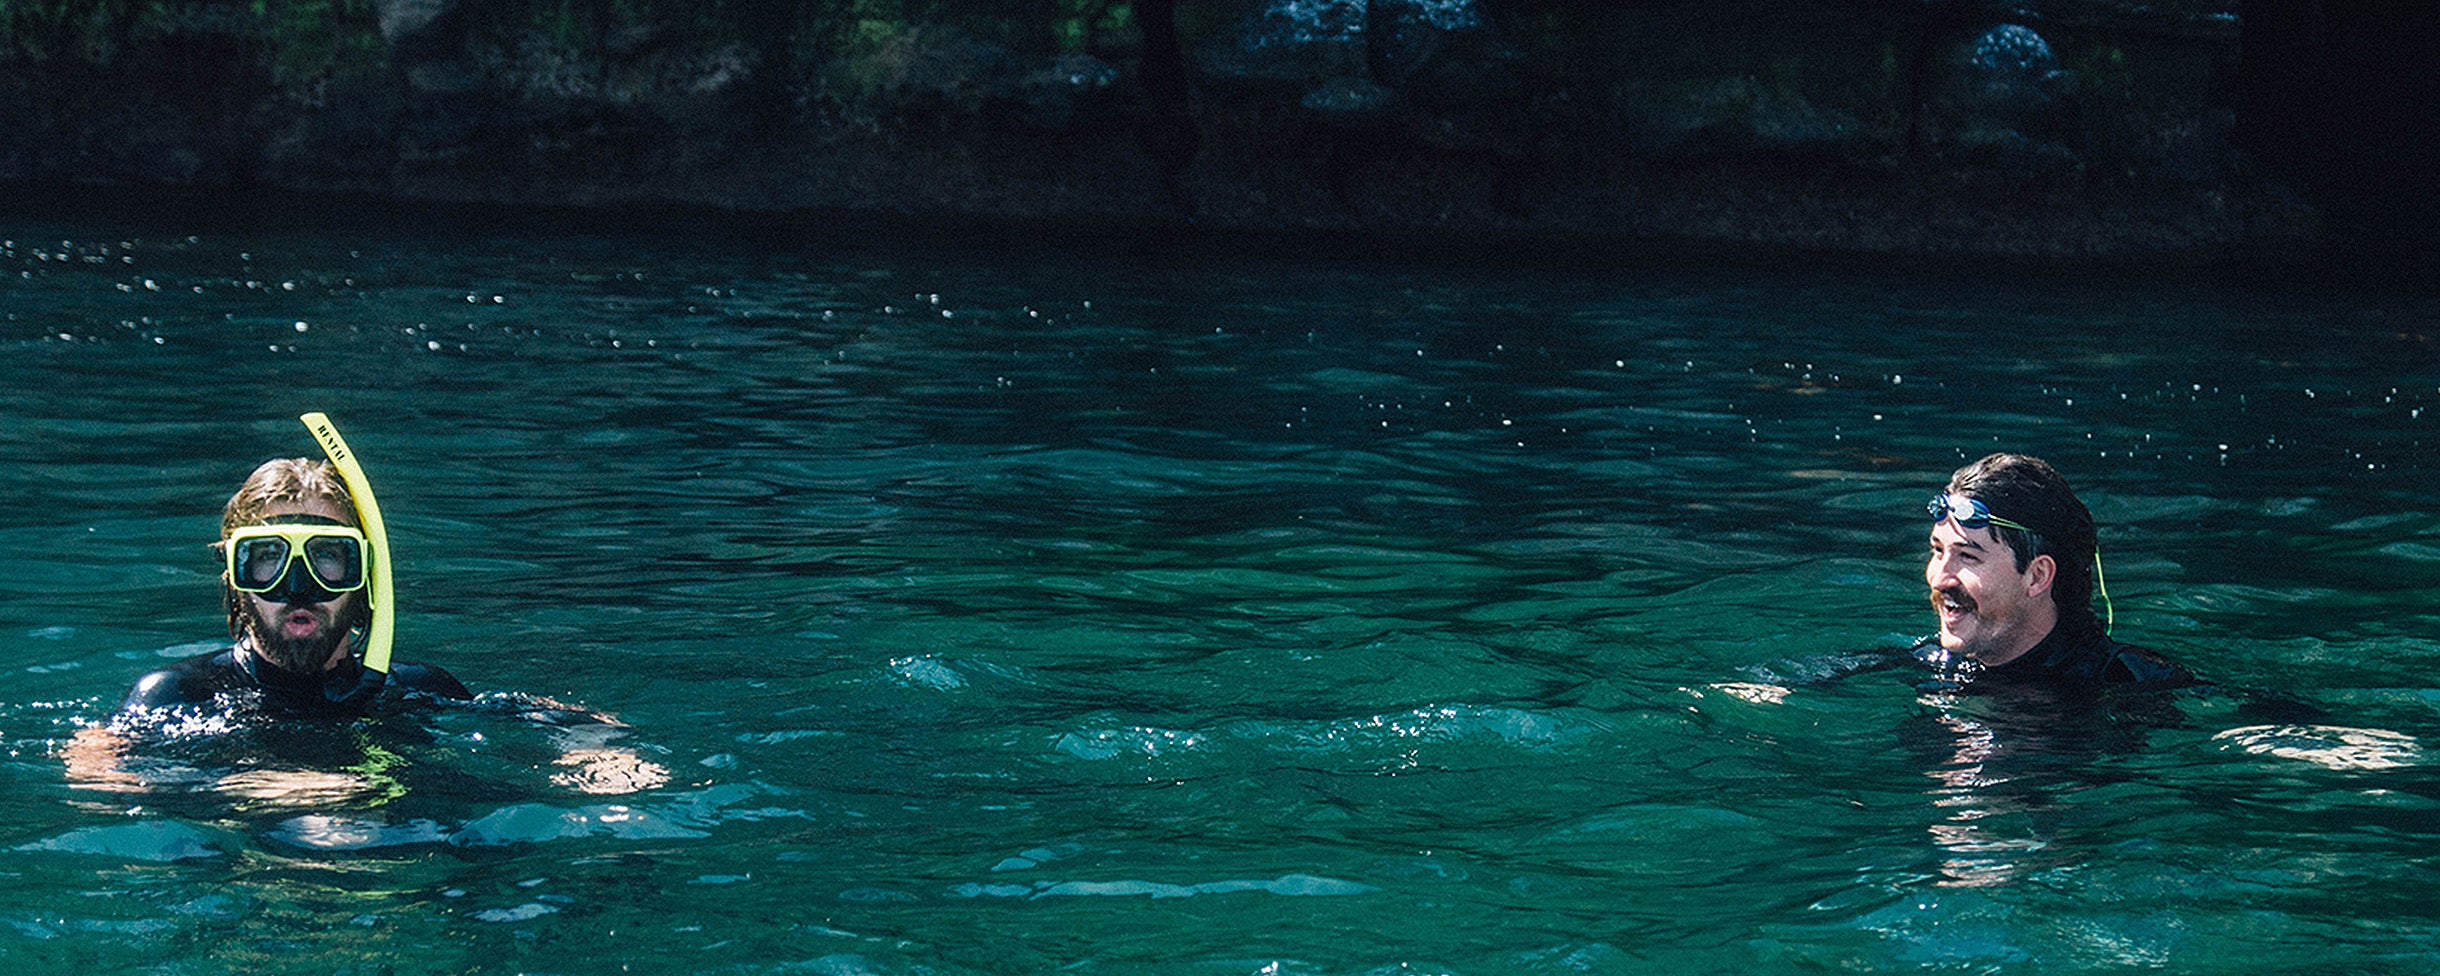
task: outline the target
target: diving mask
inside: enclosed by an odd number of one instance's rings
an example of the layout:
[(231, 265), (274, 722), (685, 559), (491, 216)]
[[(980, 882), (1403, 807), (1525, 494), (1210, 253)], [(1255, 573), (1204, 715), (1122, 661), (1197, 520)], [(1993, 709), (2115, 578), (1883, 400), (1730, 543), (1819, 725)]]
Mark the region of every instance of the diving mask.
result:
[[(366, 536), (353, 526), (309, 524), (267, 524), (236, 529), (226, 541), (227, 579), (236, 591), (256, 594), (302, 590), (308, 582), (334, 594), (360, 590), (366, 583)], [(300, 564), (309, 577), (289, 578)]]

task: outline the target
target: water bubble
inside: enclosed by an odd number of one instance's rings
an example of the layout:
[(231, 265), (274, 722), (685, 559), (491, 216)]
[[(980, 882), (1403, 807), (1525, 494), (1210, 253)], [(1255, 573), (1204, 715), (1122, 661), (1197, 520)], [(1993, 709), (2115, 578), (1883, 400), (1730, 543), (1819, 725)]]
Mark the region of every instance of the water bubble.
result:
[(441, 347), (437, 341), (427, 341), (426, 348), (429, 351), (438, 351)]
[(308, 323), (304, 321), (296, 321), (293, 326), (295, 331), (301, 333), (307, 332), (309, 329)]

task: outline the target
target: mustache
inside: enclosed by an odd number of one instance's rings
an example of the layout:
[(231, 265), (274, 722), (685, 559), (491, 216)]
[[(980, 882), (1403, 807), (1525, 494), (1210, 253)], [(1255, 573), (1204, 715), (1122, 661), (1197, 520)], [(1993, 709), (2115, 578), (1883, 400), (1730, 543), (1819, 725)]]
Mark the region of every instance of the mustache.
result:
[(1976, 602), (1961, 588), (1934, 589), (1929, 597), (1936, 607), (1942, 604), (1944, 599), (1955, 604), (1958, 608), (1970, 612), (1976, 608)]

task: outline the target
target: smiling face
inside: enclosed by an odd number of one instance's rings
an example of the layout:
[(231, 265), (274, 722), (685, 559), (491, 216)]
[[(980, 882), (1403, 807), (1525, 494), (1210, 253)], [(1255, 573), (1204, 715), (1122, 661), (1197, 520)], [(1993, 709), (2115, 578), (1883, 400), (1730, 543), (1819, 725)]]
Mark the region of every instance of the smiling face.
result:
[(1925, 576), (1940, 627), (1939, 639), (1942, 647), (1990, 666), (2005, 664), (2032, 648), (2051, 632), (2057, 621), (2057, 610), (2050, 593), (2057, 565), (2049, 555), (2036, 556), (2018, 571), (2013, 551), (1987, 528), (1963, 529), (1951, 518), (1944, 518), (1932, 527)]
[[(244, 642), (256, 656), (285, 672), (314, 675), (337, 666), (346, 657), (345, 639), (349, 630), (367, 616), (362, 590), (333, 595), (317, 589), (311, 594), (328, 598), (312, 603), (307, 595), (286, 596), (279, 592), (238, 594), (249, 612), (243, 617)], [(353, 525), (354, 515), (327, 498), (311, 497), (273, 501), (262, 514), (266, 522), (289, 516), (313, 516)], [(292, 565), (289, 572), (301, 571)]]

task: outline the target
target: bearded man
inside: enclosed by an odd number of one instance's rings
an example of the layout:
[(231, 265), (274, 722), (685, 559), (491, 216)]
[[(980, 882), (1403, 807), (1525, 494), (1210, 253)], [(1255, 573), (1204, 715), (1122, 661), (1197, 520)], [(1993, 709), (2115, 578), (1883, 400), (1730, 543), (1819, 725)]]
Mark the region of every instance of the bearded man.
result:
[(225, 505), (217, 549), (223, 557), (222, 589), (233, 646), (181, 660), (138, 680), (121, 711), (178, 707), (255, 708), (274, 715), (346, 718), (392, 713), (423, 699), (468, 699), (472, 695), (458, 679), (436, 665), (392, 660), (385, 671), (365, 667), (362, 659), (370, 617), (366, 587), (370, 543), (358, 525), (357, 510), (340, 473), (327, 462), (298, 458), (269, 460), (256, 469)]

